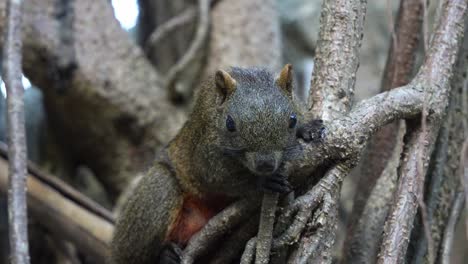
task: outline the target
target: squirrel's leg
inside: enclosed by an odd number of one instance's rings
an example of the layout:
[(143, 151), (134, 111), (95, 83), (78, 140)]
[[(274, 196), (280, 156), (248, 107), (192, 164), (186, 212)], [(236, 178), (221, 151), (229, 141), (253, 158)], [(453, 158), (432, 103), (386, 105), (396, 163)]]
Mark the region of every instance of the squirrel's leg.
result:
[(117, 222), (111, 247), (111, 263), (120, 264), (128, 264), (135, 263), (144, 264), (149, 263), (153, 264), (158, 262), (159, 255), (171, 231), (177, 223), (183, 204), (183, 194), (178, 185), (175, 177), (166, 166), (157, 163), (141, 180), (124, 206)]

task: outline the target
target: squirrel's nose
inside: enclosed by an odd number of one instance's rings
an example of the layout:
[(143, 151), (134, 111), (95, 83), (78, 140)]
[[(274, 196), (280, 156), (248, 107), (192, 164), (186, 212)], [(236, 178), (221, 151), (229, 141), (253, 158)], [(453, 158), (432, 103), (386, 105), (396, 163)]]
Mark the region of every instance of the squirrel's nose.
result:
[(261, 159), (263, 160), (258, 160), (256, 163), (256, 169), (258, 172), (265, 173), (272, 173), (275, 171), (276, 167), (276, 162), (272, 159)]

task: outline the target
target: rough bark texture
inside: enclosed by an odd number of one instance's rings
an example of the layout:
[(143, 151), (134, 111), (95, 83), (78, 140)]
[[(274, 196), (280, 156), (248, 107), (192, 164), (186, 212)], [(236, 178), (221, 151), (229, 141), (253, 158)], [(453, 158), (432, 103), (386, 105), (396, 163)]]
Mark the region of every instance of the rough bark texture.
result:
[(363, 34), (363, 26), (365, 18), (367, 1), (355, 1), (334, 0), (330, 1), (323, 1), (321, 17), (321, 26), (315, 60), (315, 70), (312, 79), (309, 101), (312, 107), (309, 112), (315, 116), (327, 120), (331, 120), (340, 113), (346, 113), (351, 109), (354, 92), (354, 87), (356, 74), (359, 64), (359, 60), (358, 56), (361, 45)]
[[(404, 131), (399, 122), (394, 122), (380, 129), (370, 141), (367, 150), (363, 156), (361, 172), (357, 185), (358, 189), (355, 195), (352, 213), (348, 231), (348, 238), (345, 243), (344, 252), (346, 261), (360, 263), (375, 262), (382, 231), (381, 229), (385, 221), (389, 205), (393, 197), (394, 188), (396, 184), (397, 176), (396, 170), (399, 164), (402, 143), (401, 138)], [(392, 37), (380, 90), (385, 91), (408, 83), (412, 74), (422, 26), (423, 6), (420, 0), (403, 1), (400, 5), (395, 25), (395, 33)]]
[[(450, 83), (451, 91), (449, 105), (438, 136), (434, 152), (431, 158), (431, 164), (427, 179), (425, 194), (425, 201), (427, 210), (428, 224), (430, 227), (433, 250), (435, 255), (441, 257), (442, 253), (441, 244), (450, 214), (450, 210), (455, 199), (456, 193), (461, 183), (458, 173), (463, 142), (465, 140), (464, 133), (464, 126), (468, 121), (468, 117), (467, 113), (464, 109), (463, 96), (466, 78), (468, 61), (468, 38), (466, 37), (468, 30), (468, 19), (465, 18), (465, 31), (463, 43), (455, 65), (455, 71)], [(414, 263), (428, 262), (428, 241), (423, 232), (423, 223), (417, 218), (412, 234), (410, 247), (412, 247), (407, 261)], [(436, 263), (440, 262), (441, 258), (437, 258)]]
[(408, 128), (402, 158), (402, 162), (398, 173), (400, 178), (393, 206), (389, 215), (389, 219), (386, 223), (384, 235), (379, 256), (378, 263), (403, 263), (405, 258), (410, 234), (418, 206), (418, 200), (423, 194), (424, 180), (430, 156), (434, 147), (435, 142), (448, 102), (450, 87), (450, 79), (453, 73), (453, 67), (458, 54), (460, 41), (464, 31), (464, 21), (467, 3), (465, 0), (453, 1), (448, 0), (444, 4), (428, 55), (424, 64), (413, 82), (419, 82), (425, 87), (424, 99), (427, 100), (424, 107), (428, 112), (426, 126), (421, 126), (419, 119), (407, 122)]

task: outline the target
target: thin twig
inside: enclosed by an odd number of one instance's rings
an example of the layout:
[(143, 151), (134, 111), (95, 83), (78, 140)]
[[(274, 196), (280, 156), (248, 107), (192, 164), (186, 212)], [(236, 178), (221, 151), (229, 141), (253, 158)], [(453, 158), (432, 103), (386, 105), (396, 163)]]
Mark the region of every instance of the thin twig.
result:
[(465, 199), (463, 191), (459, 191), (456, 195), (451, 210), (450, 217), (444, 232), (444, 236), (442, 244), (441, 261), (442, 264), (450, 264), (451, 254), (453, 246), (453, 242), (455, 234), (455, 229), (464, 207)]
[[(197, 15), (197, 11), (195, 7), (191, 6), (185, 10), (181, 13), (173, 17), (161, 25), (156, 27), (153, 31), (149, 36), (147, 41), (145, 44), (145, 51), (147, 52), (155, 48), (155, 46), (159, 44), (161, 40), (174, 30), (191, 22), (195, 19)], [(220, 0), (211, 0), (210, 3), (211, 8), (215, 7), (213, 6)]]
[(255, 264), (265, 264), (269, 263), (273, 234), (273, 230), (275, 218), (275, 214), (278, 201), (279, 195), (278, 193), (265, 192), (263, 198), (261, 212), (259, 228), (257, 236), (256, 250), (255, 259)]
[(23, 95), (24, 91), (22, 84), (22, 53), (21, 11), (23, 0), (9, 0), (7, 8), (7, 27), (4, 37), (5, 41), (3, 51), (4, 58), (3, 63), (4, 78), (7, 92), (8, 116), (7, 115), (8, 129), (8, 150), (10, 158), (9, 166), (8, 197), (9, 230), (11, 257), (11, 262), (15, 264), (29, 263), (28, 235), (27, 226), (26, 182), (26, 175), (27, 171), (26, 166), (26, 148)]
[(198, 0), (198, 23), (194, 39), (188, 50), (176, 64), (170, 68), (167, 74), (166, 82), (166, 86), (169, 91), (169, 95), (174, 99), (183, 97), (185, 91), (178, 91), (175, 83), (177, 78), (196, 58), (196, 56), (202, 49), (209, 32), (210, 18), (209, 10), (210, 12), (210, 0)]

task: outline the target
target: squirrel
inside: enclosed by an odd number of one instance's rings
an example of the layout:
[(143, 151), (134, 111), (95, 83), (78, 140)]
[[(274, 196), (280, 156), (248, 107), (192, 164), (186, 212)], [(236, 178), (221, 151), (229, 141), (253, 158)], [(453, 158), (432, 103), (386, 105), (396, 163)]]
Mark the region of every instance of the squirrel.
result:
[(281, 171), (282, 164), (293, 156), (299, 145), (296, 136), (300, 115), (293, 98), (292, 66), (287, 63), (276, 78), (270, 71), (259, 68), (240, 68), (234, 67), (227, 71), (219, 70), (200, 87), (193, 110), (188, 120), (173, 140), (169, 143), (148, 173), (140, 181), (124, 205), (118, 219), (111, 247), (111, 263), (123, 264), (134, 263), (178, 263), (178, 257), (170, 256), (168, 261), (162, 249), (170, 244), (184, 247), (191, 236), (202, 228), (208, 220), (219, 212), (234, 200), (251, 195), (258, 195), (264, 189), (285, 194), (292, 190), (286, 176)]

